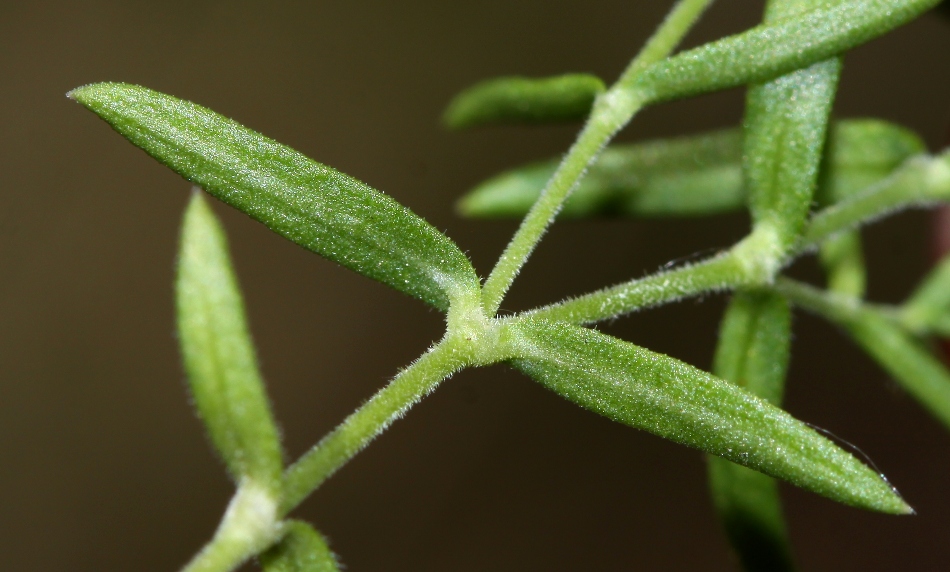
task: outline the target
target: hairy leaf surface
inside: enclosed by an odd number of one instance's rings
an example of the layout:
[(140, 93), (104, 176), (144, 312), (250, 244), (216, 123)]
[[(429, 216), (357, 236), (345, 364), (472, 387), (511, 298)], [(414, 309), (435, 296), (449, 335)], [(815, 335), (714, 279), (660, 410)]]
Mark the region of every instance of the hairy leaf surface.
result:
[(853, 0), (827, 3), (822, 7), (756, 27), (744, 32), (681, 53), (655, 64), (633, 79), (632, 85), (647, 101), (654, 102), (670, 100), (747, 84), (767, 81), (837, 55), (879, 36), (914, 19), (937, 4), (940, 0)]
[(547, 78), (506, 77), (491, 79), (475, 85), (458, 94), (449, 105), (443, 117), (443, 122), (451, 129), (462, 129), (489, 124), (526, 123), (541, 123), (580, 120), (587, 116), (597, 95), (605, 91), (605, 85), (600, 78), (586, 74), (568, 74)]
[(195, 192), (184, 217), (176, 289), (179, 338), (190, 388), (199, 414), (207, 427), (211, 439), (235, 480), (250, 479), (278, 494), (283, 466), (279, 438), (256, 360), (238, 284), (232, 268), (223, 230), (201, 194)]
[(218, 198), (268, 226), (272, 230), (302, 246), (340, 264), (444, 310), (454, 298), (478, 292), (478, 279), (468, 259), (451, 240), (398, 202), (351, 177), (308, 158), (298, 152), (199, 105), (135, 85), (102, 82), (70, 91), (70, 96), (106, 120), (113, 128), (147, 153)]
[[(777, 406), (781, 403), (790, 351), (791, 314), (788, 302), (780, 294), (764, 291), (739, 291), (732, 297), (721, 326), (713, 368), (714, 374)], [(771, 477), (715, 456), (708, 458), (709, 480), (713, 501), (731, 543), (746, 570), (793, 570), (792, 561), (776, 481)]]
[[(736, 210), (746, 205), (746, 193), (742, 183), (741, 164), (742, 151), (741, 134), (737, 128), (675, 138), (609, 146), (598, 158), (565, 203), (559, 217), (576, 218), (600, 215), (661, 216), (696, 216)], [(823, 195), (842, 197), (882, 179), (908, 158), (922, 149), (920, 138), (903, 127), (879, 120), (843, 120), (833, 124), (820, 186)], [(458, 208), (462, 215), (476, 217), (514, 217), (526, 214), (558, 166), (559, 159), (551, 159), (504, 172), (480, 184), (459, 201)]]
[(512, 361), (513, 365), (551, 390), (584, 407), (619, 422), (730, 460), (847, 504), (888, 513), (907, 513), (911, 510), (879, 475), (806, 425), (775, 406), (740, 389), (732, 384), (679, 361), (592, 330), (567, 324), (538, 320), (518, 323), (520, 356)]

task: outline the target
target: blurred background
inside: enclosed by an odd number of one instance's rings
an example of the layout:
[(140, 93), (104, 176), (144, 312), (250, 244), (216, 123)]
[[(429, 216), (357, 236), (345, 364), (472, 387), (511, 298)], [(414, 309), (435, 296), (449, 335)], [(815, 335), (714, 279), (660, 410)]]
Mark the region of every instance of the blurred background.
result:
[[(487, 129), (461, 134), (444, 133), (437, 119), (453, 93), (483, 78), (507, 74), (538, 76), (574, 71), (615, 78), (672, 2), (572, 1), (399, 2), (174, 0), (161, 2), (0, 2), (0, 542), (0, 560), (8, 570), (176, 570), (210, 537), (233, 489), (188, 404), (174, 333), (172, 287), (178, 228), (190, 185), (131, 145), (63, 94), (78, 85), (105, 80), (137, 83), (200, 103), (387, 192), (455, 239), (484, 277), (516, 226), (516, 221), (462, 221), (451, 206), (459, 194), (496, 171), (563, 152), (580, 126)], [(437, 390), (334, 477), (296, 512), (325, 533), (349, 570), (731, 570), (734, 565), (707, 498), (703, 455), (583, 411), (504, 366), (460, 373)], [(230, 238), (262, 364), (291, 460), (299, 455), (442, 335), (441, 316), (420, 303), (308, 253), (219, 203)], [(950, 436), (831, 325), (798, 314), (786, 407), (794, 414), (861, 446), (918, 511), (917, 517), (888, 517), (851, 509), (787, 486), (783, 493), (798, 561), (804, 570), (946, 570), (950, 559)], [(567, 222), (555, 226), (514, 287), (503, 308), (520, 310), (651, 272), (670, 260), (733, 243), (748, 229), (745, 215), (696, 220)], [(875, 116), (910, 126), (939, 149), (950, 121), (950, 24), (932, 14), (847, 56), (836, 115)], [(601, 329), (708, 369), (725, 296), (712, 296), (616, 320)], [(871, 298), (885, 303), (902, 300), (930, 264), (927, 213), (910, 211), (867, 229)], [(734, 90), (647, 109), (619, 137), (631, 141), (737, 125), (744, 93)], [(753, 26), (761, 15), (761, 1), (735, 0), (717, 3), (686, 41), (691, 46)], [(820, 279), (811, 258), (793, 268), (804, 279)]]

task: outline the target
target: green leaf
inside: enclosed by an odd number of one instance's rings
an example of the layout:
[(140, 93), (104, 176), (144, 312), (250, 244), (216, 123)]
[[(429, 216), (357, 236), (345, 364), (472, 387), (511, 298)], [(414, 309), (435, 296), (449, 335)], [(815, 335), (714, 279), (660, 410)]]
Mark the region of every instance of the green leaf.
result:
[[(781, 402), (790, 351), (791, 316), (788, 302), (780, 295), (764, 291), (738, 291), (726, 311), (721, 328), (713, 369), (715, 374), (778, 406)], [(790, 551), (776, 481), (768, 476), (718, 457), (709, 456), (709, 481), (713, 500), (730, 541), (746, 570), (793, 570)]]
[(729, 540), (745, 571), (781, 572), (794, 570), (790, 547), (787, 537), (776, 480), (761, 473), (711, 455), (708, 459), (708, 476), (712, 499)]
[(906, 390), (912, 395), (940, 421), (950, 429), (950, 372), (924, 348), (891, 320), (872, 312), (862, 312), (858, 317), (846, 322), (848, 330), (859, 345), (867, 352)]
[[(590, 168), (566, 202), (559, 217), (583, 217), (602, 214), (617, 214), (647, 216), (684, 216), (701, 215), (737, 209), (744, 205), (745, 195), (742, 188), (739, 160), (741, 153), (741, 136), (737, 130), (724, 130), (694, 136), (608, 147)], [(477, 186), (460, 201), (458, 207), (462, 215), (476, 217), (504, 217), (523, 216), (537, 199), (542, 189), (557, 168), (558, 160), (550, 160), (505, 172)]]
[(752, 83), (764, 82), (840, 54), (885, 33), (914, 19), (937, 4), (940, 0), (853, 0), (830, 3), (820, 8), (756, 27), (744, 32), (681, 53), (655, 64), (634, 78), (630, 86), (644, 99), (651, 102), (666, 101)]
[(589, 114), (596, 96), (605, 91), (605, 85), (600, 78), (587, 74), (567, 74), (545, 78), (505, 77), (489, 80), (475, 85), (463, 91), (454, 98), (443, 115), (443, 124), (452, 129), (462, 129), (489, 124), (534, 123), (581, 120)]
[(713, 369), (716, 375), (739, 386), (777, 406), (781, 405), (790, 352), (790, 340), (791, 320), (789, 305), (783, 296), (767, 291), (737, 291), (730, 303), (721, 326)]
[(179, 336), (189, 383), (197, 410), (208, 430), (211, 440), (222, 457), (235, 481), (251, 480), (279, 495), (283, 464), (279, 438), (256, 361), (254, 348), (249, 333), (240, 291), (230, 261), (224, 232), (201, 194), (195, 193), (186, 211), (183, 224), (176, 290)]
[(794, 247), (803, 229), (815, 190), (831, 106), (833, 102), (841, 67), (840, 58), (833, 58), (783, 76), (764, 84), (751, 86), (748, 93), (744, 123), (743, 173), (750, 197), (750, 208), (754, 229), (767, 228), (776, 236), (780, 257)]
[[(742, 136), (737, 128), (675, 138), (609, 146), (599, 157), (565, 203), (559, 217), (578, 218), (600, 215), (661, 216), (697, 216), (737, 210), (744, 207), (747, 198), (741, 176)], [(819, 188), (822, 194), (837, 194), (842, 190), (863, 188), (885, 177), (910, 156), (918, 152), (919, 138), (905, 128), (883, 121), (863, 120), (842, 120), (833, 124), (822, 171)], [(480, 184), (459, 201), (458, 208), (464, 216), (494, 218), (523, 216), (537, 199), (543, 187), (556, 170), (559, 160), (551, 159), (504, 172)]]
[(301, 521), (291, 520), (284, 524), (286, 534), (279, 543), (259, 556), (263, 572), (338, 572), (340, 568), (335, 556), (330, 550), (326, 541), (321, 534), (308, 524)]
[(480, 283), (468, 259), (451, 240), (402, 205), (362, 183), (201, 106), (139, 86), (116, 83), (98, 83), (75, 89), (68, 95), (96, 113), (127, 139), (167, 166), (226, 203), (242, 211), (284, 237), (335, 262), (444, 310), (454, 298), (476, 296)]
[(575, 403), (618, 422), (650, 432), (664, 438), (717, 455), (844, 503), (877, 511), (900, 514), (911, 512), (910, 507), (873, 471), (849, 454), (782, 410), (720, 379), (677, 360), (585, 328), (540, 320), (524, 320), (511, 326), (519, 337), (520, 354), (513, 365), (548, 388)]

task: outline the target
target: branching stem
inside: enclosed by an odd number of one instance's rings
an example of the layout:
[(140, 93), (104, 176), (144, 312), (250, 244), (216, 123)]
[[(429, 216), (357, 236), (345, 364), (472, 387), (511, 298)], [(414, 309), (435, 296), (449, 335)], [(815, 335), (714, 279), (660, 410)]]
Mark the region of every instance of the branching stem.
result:
[(482, 299), (486, 315), (493, 316), (497, 311), (507, 291), (585, 170), (609, 141), (646, 103), (645, 97), (635, 88), (635, 79), (641, 70), (669, 55), (713, 0), (680, 0), (639, 54), (630, 64), (615, 85), (597, 99), (587, 123), (555, 173), (525, 218), (484, 284)]

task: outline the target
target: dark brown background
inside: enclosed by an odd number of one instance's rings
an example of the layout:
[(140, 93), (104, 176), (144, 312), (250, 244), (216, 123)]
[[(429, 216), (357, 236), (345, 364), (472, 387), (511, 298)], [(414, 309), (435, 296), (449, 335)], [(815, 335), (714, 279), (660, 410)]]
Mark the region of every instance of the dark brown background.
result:
[[(495, 171), (565, 150), (578, 126), (446, 134), (437, 123), (440, 110), (455, 91), (490, 75), (589, 71), (613, 79), (660, 18), (670, 2), (575, 1), (409, 2), (14, 2), (0, 2), (0, 557), (3, 570), (176, 570), (210, 536), (232, 488), (211, 452), (186, 399), (172, 321), (172, 276), (180, 214), (189, 184), (134, 148), (63, 94), (79, 84), (107, 80), (138, 83), (204, 104), (388, 192), (456, 239), (484, 275), (516, 226), (513, 222), (468, 222), (453, 216), (451, 203), (464, 190)], [(731, 560), (706, 498), (703, 455), (612, 423), (576, 407), (502, 366), (460, 374), (439, 389), (330, 481), (298, 511), (328, 535), (350, 570), (729, 570)], [(293, 459), (441, 335), (441, 318), (421, 304), (306, 252), (222, 206), (264, 370)], [(795, 414), (862, 446), (918, 510), (916, 518), (894, 518), (857, 511), (791, 488), (783, 489), (798, 559), (805, 570), (945, 570), (950, 562), (950, 436), (833, 328), (805, 315), (797, 319), (787, 407)], [(514, 311), (643, 274), (672, 259), (733, 242), (747, 229), (743, 215), (696, 221), (563, 223), (551, 232), (504, 305)], [(841, 116), (875, 115), (914, 127), (936, 147), (950, 121), (950, 26), (931, 15), (848, 56), (837, 112)], [(724, 299), (715, 296), (618, 320), (604, 330), (707, 368)], [(868, 230), (873, 299), (895, 302), (907, 293), (928, 263), (925, 214), (909, 212)], [(743, 95), (736, 90), (647, 110), (620, 137), (627, 141), (737, 124)], [(755, 23), (761, 2), (725, 0), (716, 5), (688, 40), (692, 46)], [(806, 260), (796, 271), (815, 278), (814, 262)]]

